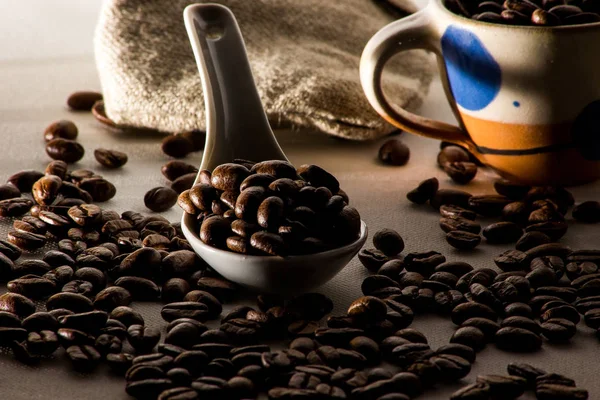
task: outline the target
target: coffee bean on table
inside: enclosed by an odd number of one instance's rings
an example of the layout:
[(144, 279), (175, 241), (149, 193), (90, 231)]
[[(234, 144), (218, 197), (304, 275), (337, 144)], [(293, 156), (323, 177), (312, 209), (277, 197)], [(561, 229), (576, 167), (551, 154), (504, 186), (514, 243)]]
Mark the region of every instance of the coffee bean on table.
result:
[(477, 165), (471, 162), (459, 161), (457, 162), (449, 162), (444, 164), (443, 167), (444, 170), (453, 181), (462, 184), (466, 184), (473, 180), (477, 173), (478, 169)]
[(38, 204), (43, 205), (48, 205), (52, 204), (55, 200), (59, 192), (59, 190), (62, 184), (62, 180), (58, 176), (52, 175), (46, 175), (35, 182), (32, 188), (32, 194), (34, 199)]
[(600, 222), (600, 202), (596, 201), (586, 201), (575, 206), (572, 211), (573, 218), (581, 222), (594, 223)]
[(126, 153), (120, 151), (101, 148), (99, 148), (94, 151), (94, 156), (97, 161), (102, 165), (108, 168), (117, 168), (121, 167), (127, 163), (128, 157)]
[(449, 205), (442, 205), (439, 210), (440, 214), (443, 218), (461, 218), (473, 221), (477, 218), (477, 214), (472, 211), (457, 206)]
[(439, 182), (437, 178), (433, 177), (420, 182), (418, 186), (414, 189), (407, 193), (407, 198), (412, 202), (418, 204), (424, 204), (434, 196), (437, 191), (439, 187)]
[(103, 178), (89, 178), (84, 180), (79, 184), (80, 189), (87, 191), (92, 197), (95, 202), (104, 202), (109, 200), (114, 197), (116, 193), (116, 189), (114, 185), (110, 182)]
[(495, 343), (498, 348), (509, 351), (522, 352), (532, 352), (537, 350), (541, 347), (542, 343), (541, 339), (538, 335), (531, 331), (526, 329), (513, 327), (504, 327), (497, 331), (495, 338)]
[(93, 303), (95, 308), (106, 311), (111, 311), (115, 308), (119, 306), (126, 306), (130, 304), (132, 300), (132, 297), (128, 290), (121, 287), (116, 286), (112, 286), (102, 290), (96, 295)]
[(484, 348), (487, 341), (484, 333), (478, 328), (470, 326), (460, 328), (454, 333), (450, 339), (450, 343), (456, 343), (465, 345), (472, 348), (476, 351), (480, 351)]
[(390, 257), (396, 256), (404, 250), (404, 242), (401, 236), (394, 230), (385, 228), (377, 231), (373, 237), (373, 245), (387, 256)]
[(473, 221), (461, 217), (455, 216), (448, 217), (444, 217), (440, 219), (440, 226), (443, 231), (447, 233), (456, 230), (479, 234), (481, 230), (481, 226), (477, 223)]
[(500, 396), (507, 399), (514, 399), (522, 395), (526, 389), (527, 382), (526, 379), (516, 376), (490, 375), (480, 375), (476, 378), (478, 383), (484, 383), (490, 385), (490, 391), (496, 396)]
[(378, 153), (378, 157), (380, 161), (386, 164), (391, 165), (400, 166), (405, 165), (408, 161), (410, 157), (410, 149), (401, 141), (397, 139), (389, 139), (381, 145)]
[(7, 235), (8, 241), (21, 249), (31, 251), (35, 250), (43, 246), (46, 242), (46, 238), (45, 236), (27, 232), (17, 231), (9, 231)]
[(478, 246), (481, 241), (481, 237), (477, 234), (469, 232), (457, 230), (446, 233), (446, 239), (449, 244), (454, 247), (461, 250), (469, 250), (473, 249)]
[(55, 139), (59, 138), (71, 140), (76, 140), (78, 133), (78, 129), (76, 125), (71, 121), (67, 120), (61, 120), (54, 122), (47, 127), (44, 132), (44, 138), (47, 143)]
[(453, 145), (449, 145), (451, 146), (446, 146), (439, 151), (437, 158), (437, 162), (439, 167), (444, 168), (447, 164), (451, 163), (460, 162), (466, 162), (470, 161), (470, 157), (468, 152), (461, 147)]
[(90, 111), (95, 103), (103, 99), (102, 94), (97, 92), (91, 91), (76, 91), (69, 96), (67, 100), (67, 104), (70, 109), (76, 111)]
[(481, 382), (477, 382), (468, 385), (462, 388), (455, 392), (451, 395), (450, 400), (484, 400), (489, 399), (491, 394), (490, 387), (487, 383)]
[(473, 196), (469, 193), (464, 191), (453, 189), (439, 189), (435, 194), (430, 200), (430, 204), (434, 209), (439, 210), (442, 205), (450, 205), (457, 206), (463, 208), (469, 208), (469, 199)]
[(522, 236), (523, 232), (522, 228), (518, 225), (512, 222), (496, 222), (498, 223), (493, 223), (484, 228), (482, 232), (483, 235), (489, 243), (498, 244), (504, 244), (511, 243), (515, 242)]
[(168, 187), (157, 187), (150, 190), (145, 194), (144, 199), (144, 203), (146, 207), (153, 211), (158, 212), (162, 212), (167, 210), (171, 208), (177, 201), (178, 196), (177, 192), (172, 189)]
[(64, 161), (68, 163), (74, 163), (80, 160), (84, 155), (85, 151), (82, 145), (75, 141), (61, 138), (56, 138), (46, 144), (46, 151), (48, 155), (52, 158), (56, 160), (60, 160)]
[(182, 135), (174, 134), (165, 137), (162, 142), (161, 147), (163, 153), (169, 156), (176, 158), (183, 158), (187, 156), (192, 150), (193, 144), (190, 140)]
[(589, 395), (587, 390), (577, 388), (565, 385), (555, 384), (543, 384), (536, 386), (535, 392), (536, 397), (541, 400), (583, 400), (588, 399)]

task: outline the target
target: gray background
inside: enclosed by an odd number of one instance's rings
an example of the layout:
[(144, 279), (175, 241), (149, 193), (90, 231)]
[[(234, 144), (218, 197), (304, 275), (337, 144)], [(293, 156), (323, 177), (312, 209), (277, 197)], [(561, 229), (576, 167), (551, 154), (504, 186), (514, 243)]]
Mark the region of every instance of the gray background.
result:
[[(168, 160), (159, 149), (160, 138), (152, 135), (128, 135), (108, 130), (95, 121), (90, 114), (70, 113), (65, 106), (65, 100), (72, 91), (84, 89), (100, 90), (92, 54), (92, 36), (100, 1), (55, 0), (49, 1), (2, 0), (0, 22), (0, 181), (19, 170), (29, 168), (43, 170), (49, 160), (44, 151), (42, 132), (50, 122), (63, 118), (73, 119), (80, 128), (80, 141), (87, 149), (86, 155), (76, 167), (95, 169), (114, 183), (118, 191), (117, 196), (103, 206), (119, 211), (131, 210), (146, 212), (141, 198), (148, 189), (166, 183), (160, 172), (160, 166)], [(405, 167), (386, 167), (376, 163), (376, 153), (381, 141), (369, 143), (350, 143), (327, 138), (315, 133), (285, 131), (276, 133), (283, 149), (294, 164), (315, 163), (335, 173), (372, 232), (384, 227), (395, 228), (405, 237), (406, 252), (436, 250), (444, 253), (449, 260), (465, 260), (477, 267), (492, 267), (492, 257), (509, 247), (483, 245), (470, 254), (460, 254), (447, 245), (437, 223), (438, 215), (427, 207), (412, 206), (404, 195), (421, 180), (437, 175), (443, 188), (453, 186), (447, 177), (434, 166), (439, 142), (404, 134), (401, 138), (411, 147), (411, 160)], [(19, 364), (6, 355), (0, 355), (0, 398), (20, 399), (125, 399), (123, 380), (111, 376), (104, 367), (89, 376), (73, 373), (61, 353), (53, 360), (47, 360), (36, 368)], [(575, 377), (579, 385), (589, 390), (591, 399), (600, 399), (600, 383), (597, 377), (599, 344), (592, 331), (581, 324), (579, 333), (571, 343), (563, 345), (544, 344), (542, 351), (529, 355), (517, 355), (501, 352), (490, 346), (480, 353), (473, 371), (464, 382), (471, 382), (478, 373), (505, 373), (506, 363), (519, 360)], [(319, 290), (335, 299), (336, 313), (342, 313), (352, 300), (360, 295), (360, 284), (367, 273), (355, 258), (336, 278)], [(428, 316), (417, 318), (413, 326), (426, 333), (433, 347), (445, 344), (454, 330), (450, 320)], [(564, 242), (576, 248), (599, 247), (600, 227), (573, 223)], [(129, 163), (119, 171), (102, 170), (91, 155), (97, 146), (118, 149), (129, 153)], [(436, 79), (421, 114), (451, 122), (453, 118), (443, 96), (440, 84)], [(492, 172), (480, 170), (476, 180), (466, 188), (479, 194), (491, 192)], [(138, 303), (133, 306), (143, 313), (149, 324), (160, 326), (159, 305)], [(592, 184), (571, 189), (579, 201), (598, 198), (599, 184)], [(441, 387), (427, 392), (421, 399), (446, 399), (459, 385)], [(180, 218), (179, 210), (175, 208), (163, 214), (174, 222)], [(4, 237), (11, 221), (0, 221), (0, 235)], [(199, 165), (201, 153), (196, 153), (187, 160)]]

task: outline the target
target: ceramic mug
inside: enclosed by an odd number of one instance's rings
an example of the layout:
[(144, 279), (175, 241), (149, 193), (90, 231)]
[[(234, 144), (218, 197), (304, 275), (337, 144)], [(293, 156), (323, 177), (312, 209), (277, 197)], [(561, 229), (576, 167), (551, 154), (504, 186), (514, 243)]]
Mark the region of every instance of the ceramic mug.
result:
[[(366, 96), (377, 112), (392, 124), (406, 131), (464, 146), (480, 160), (506, 178), (534, 185), (572, 185), (600, 179), (600, 23), (573, 26), (543, 27), (513, 26), (480, 22), (457, 15), (446, 9), (440, 0), (430, 0), (427, 7), (412, 15), (389, 24), (372, 37), (364, 49), (360, 65), (360, 78)], [(425, 49), (436, 53), (445, 91), (459, 124), (455, 126), (418, 116), (405, 110), (393, 108), (384, 96), (381, 84), (381, 74), (386, 63), (394, 54), (411, 49)]]

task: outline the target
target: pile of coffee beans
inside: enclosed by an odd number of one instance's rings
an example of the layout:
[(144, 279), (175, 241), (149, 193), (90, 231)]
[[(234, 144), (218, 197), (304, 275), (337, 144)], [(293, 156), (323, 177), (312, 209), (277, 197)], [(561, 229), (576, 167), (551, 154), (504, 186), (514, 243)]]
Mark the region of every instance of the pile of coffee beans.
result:
[(587, 400), (589, 395), (586, 390), (577, 388), (574, 380), (563, 375), (555, 373), (548, 373), (541, 369), (528, 364), (520, 363), (512, 363), (507, 366), (508, 375), (479, 375), (474, 383), (461, 388), (450, 397), (451, 400), (466, 400), (500, 398), (508, 400), (518, 398), (528, 390), (534, 391), (537, 399), (542, 400)]
[(600, 4), (595, 0), (490, 0), (478, 1), (464, 0), (445, 0), (445, 6), (451, 11), (459, 15), (479, 21), (502, 24), (513, 25), (552, 26), (586, 24), (600, 22)]
[[(480, 232), (490, 244), (507, 244), (529, 239), (530, 237), (539, 238), (543, 235), (550, 241), (557, 241), (567, 232), (568, 226), (565, 216), (575, 202), (573, 195), (566, 189), (559, 187), (531, 187), (512, 183), (505, 180), (497, 180), (494, 185), (497, 194), (489, 195), (473, 195), (465, 191), (453, 189), (439, 189), (439, 182), (435, 177), (422, 182), (414, 189), (407, 194), (407, 198), (418, 205), (428, 203), (441, 214), (440, 226), (445, 233), (449, 244), (456, 248), (465, 250), (475, 248), (481, 241)], [(585, 222), (597, 222), (600, 205), (597, 201), (589, 201), (576, 206), (573, 210), (573, 217)], [(478, 216), (502, 219), (483, 228), (475, 221)]]
[[(360, 237), (361, 222), (359, 213), (348, 204), (349, 199), (334, 176), (316, 165), (303, 165), (297, 169), (287, 161), (273, 160), (256, 163), (243, 160), (219, 165), (211, 172), (205, 169), (199, 173), (200, 182), (179, 195), (178, 203), (185, 212), (196, 217), (198, 222), (200, 239), (210, 246), (245, 254), (281, 256), (317, 253), (352, 243)], [(180, 163), (181, 171), (186, 170)]]

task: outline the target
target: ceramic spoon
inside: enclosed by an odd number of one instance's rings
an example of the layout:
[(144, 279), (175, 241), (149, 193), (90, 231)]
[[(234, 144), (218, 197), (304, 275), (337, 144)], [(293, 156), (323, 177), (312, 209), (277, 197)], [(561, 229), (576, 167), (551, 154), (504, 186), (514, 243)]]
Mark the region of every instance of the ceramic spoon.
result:
[[(184, 12), (185, 23), (201, 77), (206, 107), (207, 129), (206, 144), (200, 169), (211, 170), (223, 163), (231, 162), (236, 158), (258, 161), (274, 159), (287, 160), (273, 134), (262, 106), (254, 81), (240, 30), (233, 14), (227, 7), (215, 4), (189, 5)], [(365, 242), (367, 235), (366, 224), (361, 221), (361, 235), (354, 243), (332, 250), (310, 255), (282, 257), (244, 255), (222, 250), (206, 245), (199, 239), (195, 218), (185, 213), (182, 219), (183, 233), (197, 254), (225, 278), (249, 288), (264, 292), (302, 292), (321, 285), (337, 274), (356, 254)]]

